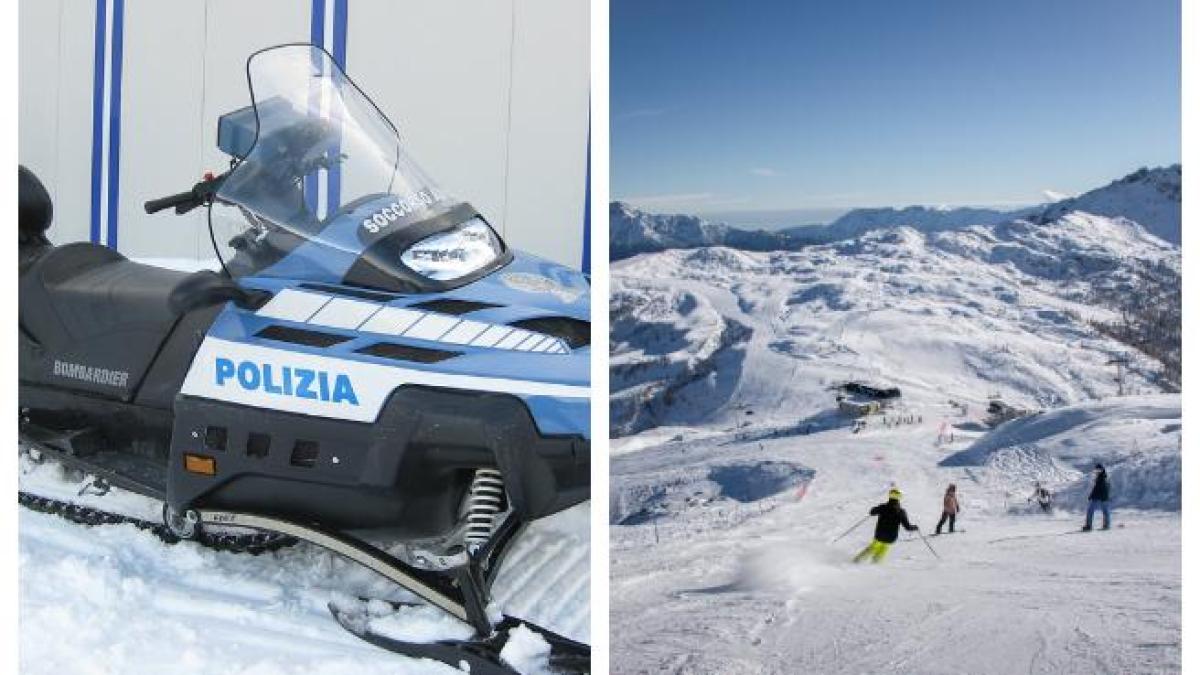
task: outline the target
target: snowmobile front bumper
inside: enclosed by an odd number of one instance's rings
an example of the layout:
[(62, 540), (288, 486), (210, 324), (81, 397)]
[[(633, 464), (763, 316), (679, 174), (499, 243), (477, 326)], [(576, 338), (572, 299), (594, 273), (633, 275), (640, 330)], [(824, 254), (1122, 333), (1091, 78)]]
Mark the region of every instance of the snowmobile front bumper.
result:
[(475, 468), (499, 468), (512, 507), (523, 522), (542, 517), (584, 501), (589, 495), (590, 442), (582, 436), (541, 435), (524, 401), (512, 395), (404, 386), (393, 392), (375, 423), (369, 424), (270, 410), (181, 395), (176, 399), (167, 487), (168, 503), (178, 511), (204, 508), (269, 514), (344, 530), (387, 528), (407, 538), (438, 537), (450, 532), (458, 522), (461, 507)]

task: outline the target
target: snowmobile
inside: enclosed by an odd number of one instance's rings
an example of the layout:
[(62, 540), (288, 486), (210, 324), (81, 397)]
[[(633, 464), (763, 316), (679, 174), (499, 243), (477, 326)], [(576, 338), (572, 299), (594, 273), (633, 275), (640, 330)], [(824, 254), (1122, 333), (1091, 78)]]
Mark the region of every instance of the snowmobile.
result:
[[(134, 262), (106, 246), (85, 242), (52, 245), (47, 236), (53, 210), (47, 191), (29, 170), (19, 168), (19, 424), (22, 447), (89, 476), (96, 495), (116, 487), (161, 503), (161, 522), (22, 490), (20, 503), (87, 523), (134, 522), (170, 540), (192, 540), (226, 549), (258, 553), (303, 540), (365, 566), (475, 628), (474, 640), (415, 644), (373, 634), (366, 618), (330, 604), (340, 624), (373, 644), (401, 653), (471, 667), (472, 672), (509, 672), (498, 655), (511, 629), (522, 621), (488, 612), (489, 590), (508, 546), (524, 525), (589, 498), (589, 284), (579, 272), (510, 249), (484, 216), (434, 183), (405, 150), (396, 127), (323, 49), (304, 43), (258, 50), (245, 63), (251, 105), (218, 117), (217, 146), (230, 158), (227, 171), (206, 177), (185, 192), (145, 202), (145, 212), (206, 210), (217, 270), (185, 272)], [(565, 670), (586, 670), (590, 648), (527, 623), (552, 645), (551, 663)], [(213, 213), (236, 223), (228, 242), (218, 245)], [(369, 542), (377, 534), (403, 544), (391, 553)]]

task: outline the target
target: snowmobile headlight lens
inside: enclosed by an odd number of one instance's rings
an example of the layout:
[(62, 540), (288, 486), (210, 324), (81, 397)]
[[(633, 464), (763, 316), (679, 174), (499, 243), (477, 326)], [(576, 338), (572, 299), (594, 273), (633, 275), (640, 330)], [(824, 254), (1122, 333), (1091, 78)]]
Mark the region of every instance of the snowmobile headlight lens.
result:
[(401, 262), (410, 269), (430, 279), (444, 281), (458, 279), (484, 267), (498, 258), (503, 251), (498, 237), (486, 223), (476, 218), (455, 229), (430, 236), (412, 245), (401, 254)]

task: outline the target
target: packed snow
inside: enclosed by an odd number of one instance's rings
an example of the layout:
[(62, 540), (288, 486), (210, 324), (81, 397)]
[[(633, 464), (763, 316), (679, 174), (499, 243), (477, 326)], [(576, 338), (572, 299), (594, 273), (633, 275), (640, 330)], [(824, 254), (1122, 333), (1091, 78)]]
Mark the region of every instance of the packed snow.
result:
[[(937, 229), (896, 226), (794, 251), (756, 252), (713, 247), (644, 254), (613, 264), (612, 280), (611, 641), (613, 672), (738, 673), (1172, 673), (1181, 669), (1181, 398), (1162, 380), (1159, 362), (1096, 329), (1113, 311), (1096, 298), (1132, 293), (1137, 276), (1148, 268), (1179, 274), (1180, 249), (1128, 218), (1070, 210), (1044, 222), (1022, 218)], [(920, 533), (903, 534), (880, 566), (850, 562), (873, 536), (867, 509), (883, 501), (894, 486)], [(903, 394), (887, 408), (857, 420), (839, 410), (836, 387), (850, 381), (896, 386)], [(1113, 530), (1081, 533), (1094, 464), (1106, 464), (1112, 484)], [(933, 535), (947, 484), (956, 483), (962, 508), (954, 534)], [(1048, 512), (1031, 499), (1037, 481), (1054, 493)], [(1019, 412), (1009, 422), (991, 418), (987, 408), (1003, 404)]]
[[(977, 432), (961, 432), (952, 443), (936, 444), (937, 422), (893, 428), (871, 427), (854, 435), (848, 428), (743, 443), (729, 439), (670, 444), (613, 458), (614, 498), (663, 482), (687, 482), (697, 467), (740, 460), (802, 463), (810, 472), (808, 481), (748, 503), (727, 498), (695, 503), (656, 503), (655, 517), (613, 523), (611, 563), (612, 660), (614, 673), (954, 673), (1178, 673), (1181, 656), (1181, 595), (1180, 520), (1178, 511), (1115, 507), (1113, 531), (1081, 533), (1083, 501), (1076, 490), (1056, 491), (1056, 508), (1047, 515), (1028, 502), (1033, 485), (1006, 472), (1003, 466), (938, 467), (941, 459), (967, 447)], [(867, 521), (836, 543), (830, 543), (880, 503), (893, 482), (904, 491), (903, 504), (940, 559), (917, 536), (903, 534), (880, 566), (849, 561), (871, 538), (872, 524)], [(941, 509), (942, 492), (948, 482), (957, 482), (963, 507), (954, 535), (931, 536)], [(1114, 496), (1121, 493), (1121, 469), (1113, 466)], [(1164, 433), (1163, 445), (1178, 444), (1178, 430)], [(1077, 473), (1067, 483), (1085, 480)]]
[[(21, 509), (19, 517), (20, 666), (22, 673), (222, 673), (255, 675), (298, 674), (444, 673), (459, 672), (440, 663), (409, 659), (371, 646), (341, 628), (328, 611), (327, 604), (351, 601), (355, 595), (393, 601), (414, 599), (377, 575), (307, 543), (259, 556), (214, 551), (189, 542), (170, 545), (132, 525), (81, 526), (59, 517)], [(495, 609), (589, 643), (589, 503), (585, 503), (530, 525), (507, 555), (493, 589)], [(21, 455), (21, 486), (40, 495), (69, 499), (152, 520), (158, 517), (158, 506), (116, 488), (102, 497), (81, 491), (83, 478), (51, 462), (35, 463)], [(372, 630), (394, 638), (419, 641), (471, 637), (471, 628), (430, 606), (393, 608), (387, 601), (368, 607)], [(520, 631), (505, 654), (522, 673), (546, 673), (546, 650), (539, 646), (540, 635)]]

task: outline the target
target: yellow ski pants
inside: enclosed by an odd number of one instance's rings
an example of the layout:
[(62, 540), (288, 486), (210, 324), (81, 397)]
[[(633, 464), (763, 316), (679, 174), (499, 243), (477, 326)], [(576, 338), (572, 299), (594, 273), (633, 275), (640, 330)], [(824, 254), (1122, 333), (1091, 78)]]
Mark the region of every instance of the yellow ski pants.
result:
[(853, 559), (855, 563), (861, 562), (869, 556), (871, 557), (873, 563), (880, 563), (886, 555), (891, 545), (891, 544), (873, 540)]

